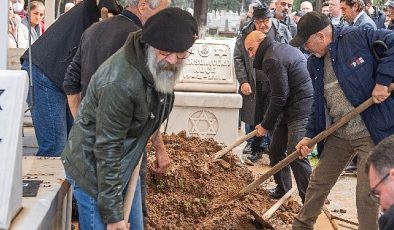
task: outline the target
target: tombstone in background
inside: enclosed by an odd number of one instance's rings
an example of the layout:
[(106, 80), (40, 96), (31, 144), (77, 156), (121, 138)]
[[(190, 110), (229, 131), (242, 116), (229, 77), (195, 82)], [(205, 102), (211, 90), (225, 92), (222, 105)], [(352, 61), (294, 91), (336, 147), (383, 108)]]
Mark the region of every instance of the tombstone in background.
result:
[(167, 133), (177, 133), (185, 129), (187, 135), (192, 136), (197, 136), (201, 138), (212, 138), (221, 143), (229, 144), (238, 138), (238, 124), (239, 110), (242, 105), (242, 98), (237, 92), (237, 81), (235, 75), (233, 61), (233, 51), (235, 40), (197, 40), (191, 49), (192, 53), (190, 57), (184, 60), (184, 66), (179, 73), (179, 81), (175, 87), (175, 97), (174, 106), (168, 120)]
[(0, 229), (8, 229), (11, 221), (19, 211), (22, 205), (22, 126), (23, 126), (22, 122), (24, 114), (24, 105), (27, 95), (28, 79), (26, 71), (20, 71), (0, 70), (0, 167), (1, 171), (0, 176)]

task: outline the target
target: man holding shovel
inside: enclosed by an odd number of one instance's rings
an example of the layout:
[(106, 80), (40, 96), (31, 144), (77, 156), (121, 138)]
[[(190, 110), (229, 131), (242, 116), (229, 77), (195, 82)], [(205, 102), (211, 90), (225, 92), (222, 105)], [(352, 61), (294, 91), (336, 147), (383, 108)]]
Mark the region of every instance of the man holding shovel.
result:
[(304, 204), (300, 212), (295, 218), (293, 224), (293, 229), (312, 229), (328, 195), (342, 171), (356, 151), (359, 157), (358, 166), (356, 196), (359, 226), (360, 230), (377, 229), (377, 206), (368, 196), (369, 190), (368, 177), (364, 170), (367, 155), (380, 140), (394, 133), (394, 101), (387, 88), (394, 79), (394, 32), (386, 30), (372, 30), (367, 28), (349, 27), (333, 27), (328, 19), (324, 14), (317, 12), (309, 12), (298, 22), (298, 33), (290, 44), (296, 47), (304, 45), (305, 49), (313, 54), (308, 60), (308, 68), (314, 87), (314, 101), (313, 112), (309, 120), (305, 138), (298, 143), (296, 147), (302, 158), (312, 151), (312, 146), (308, 147), (310, 138), (321, 132), (332, 123), (338, 120), (357, 106), (372, 96), (373, 100), (376, 104), (366, 110), (354, 118), (350, 122), (338, 129), (330, 136), (325, 139), (324, 146), (319, 162), (311, 177)]
[[(245, 39), (245, 48), (251, 57), (254, 57), (254, 68), (264, 71), (267, 75), (271, 92), (271, 96), (268, 107), (263, 117), (263, 121), (256, 128), (259, 136), (263, 136), (267, 134), (268, 130), (274, 130), (269, 154), (271, 166), (273, 166), (286, 157), (286, 152), (290, 153), (295, 151), (295, 146), (302, 138), (305, 134), (305, 127), (307, 123), (313, 101), (313, 89), (306, 65), (306, 61), (305, 57), (300, 50), (290, 46), (290, 45), (277, 42), (260, 31), (252, 31)], [(275, 182), (277, 182), (276, 193), (282, 196), (291, 188), (291, 179), (290, 166), (294, 174), (301, 199), (304, 201), (306, 190), (311, 172), (311, 167), (307, 159), (298, 159), (274, 175)]]
[(198, 34), (197, 24), (191, 14), (178, 8), (167, 8), (149, 18), (140, 31), (130, 34), (124, 46), (102, 64), (93, 76), (81, 105), (65, 149), (62, 156), (68, 179), (74, 186), (74, 193), (79, 205), (79, 218), (82, 229), (126, 229), (126, 225), (124, 213), (123, 196), (131, 174), (136, 168), (149, 138), (154, 131), (158, 129), (171, 110), (173, 101), (173, 90), (176, 79), (176, 73), (181, 66), (183, 60), (191, 54), (188, 50), (193, 44)]

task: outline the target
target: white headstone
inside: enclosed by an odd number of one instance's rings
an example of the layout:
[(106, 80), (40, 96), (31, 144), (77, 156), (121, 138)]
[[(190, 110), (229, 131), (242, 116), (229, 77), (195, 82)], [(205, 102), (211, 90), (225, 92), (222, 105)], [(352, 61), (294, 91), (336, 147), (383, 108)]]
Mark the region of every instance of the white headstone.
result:
[(233, 52), (235, 42), (234, 38), (230, 40), (197, 40), (191, 49), (192, 55), (183, 61), (183, 68), (178, 72), (179, 78), (175, 88), (176, 91), (197, 92), (206, 92), (237, 93), (237, 80), (234, 73)]
[(22, 121), (24, 113), (24, 103), (26, 99), (26, 92), (28, 85), (28, 80), (27, 73), (23, 71), (0, 70), (0, 171), (0, 229), (8, 229), (12, 219), (18, 212), (22, 205), (22, 128), (23, 126)]

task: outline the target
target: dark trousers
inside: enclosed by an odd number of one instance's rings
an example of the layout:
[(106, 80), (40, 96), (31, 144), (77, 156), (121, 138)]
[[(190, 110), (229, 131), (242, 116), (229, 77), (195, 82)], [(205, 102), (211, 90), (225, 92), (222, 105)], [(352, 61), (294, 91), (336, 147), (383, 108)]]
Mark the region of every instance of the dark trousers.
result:
[[(269, 132), (266, 136), (258, 137), (256, 136), (247, 140), (247, 142), (251, 144), (252, 151), (257, 151), (261, 152), (266, 151), (269, 149), (269, 145), (271, 140), (271, 132)], [(245, 124), (245, 133), (247, 134), (253, 131), (254, 130), (256, 125), (253, 125)]]
[[(262, 122), (265, 113), (268, 107), (270, 101), (271, 93), (270, 87), (268, 81), (261, 81), (257, 80), (256, 83), (256, 101), (255, 116), (255, 120), (256, 124), (245, 124), (245, 130), (246, 134), (254, 130), (256, 125)], [(248, 143), (251, 143), (252, 149), (254, 151), (264, 151), (268, 150), (271, 139), (271, 131), (267, 136), (260, 137), (256, 136), (248, 140)]]
[[(273, 132), (272, 141), (270, 147), (270, 155), (269, 153), (271, 167), (275, 165), (289, 154), (295, 151), (295, 146), (305, 135), (306, 130), (305, 129), (308, 119), (306, 118), (288, 122), (286, 122), (282, 119), (279, 120)], [(282, 192), (286, 192), (290, 190), (292, 186), (290, 168), (292, 169), (296, 182), (298, 188), (299, 194), (304, 203), (305, 198), (306, 190), (308, 186), (310, 176), (312, 171), (311, 167), (307, 158), (302, 159), (298, 159), (289, 164), (291, 165), (285, 167), (274, 175), (274, 179), (278, 186), (282, 191)]]

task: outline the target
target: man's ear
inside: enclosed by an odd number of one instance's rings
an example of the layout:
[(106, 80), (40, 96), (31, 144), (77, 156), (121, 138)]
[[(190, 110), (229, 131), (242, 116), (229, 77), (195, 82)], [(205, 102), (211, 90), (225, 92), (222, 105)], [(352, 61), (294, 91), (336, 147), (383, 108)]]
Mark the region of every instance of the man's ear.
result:
[(147, 4), (146, 0), (140, 0), (138, 3), (138, 10), (142, 13), (145, 9), (146, 8), (148, 3)]
[(101, 0), (96, 0), (97, 7), (99, 5), (100, 1)]
[(394, 179), (394, 168), (391, 168), (389, 171), (389, 176), (393, 181)]

